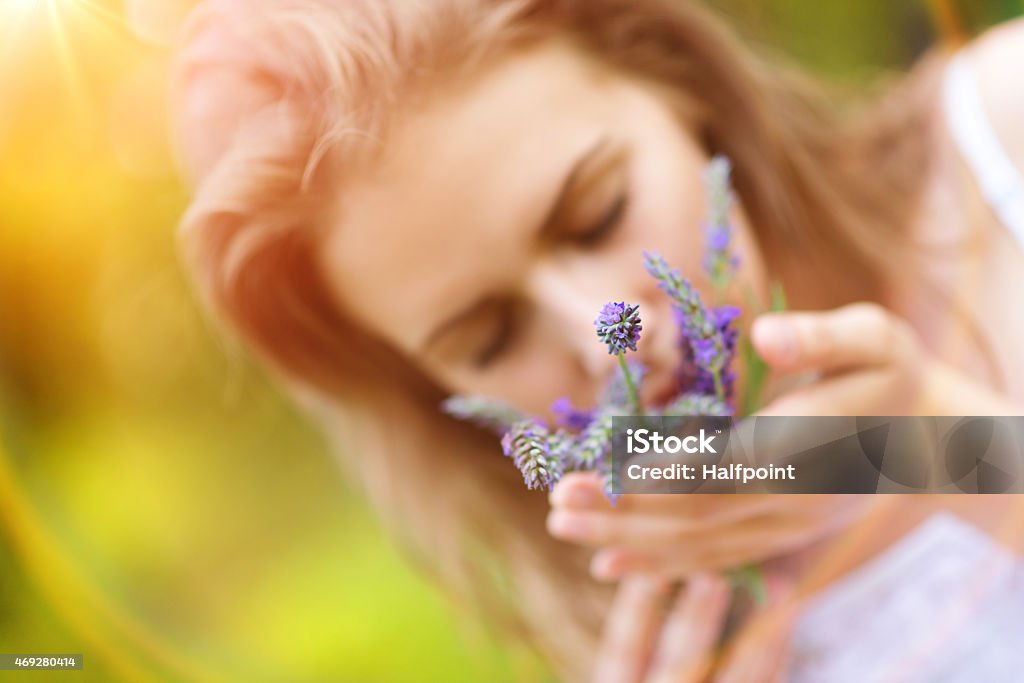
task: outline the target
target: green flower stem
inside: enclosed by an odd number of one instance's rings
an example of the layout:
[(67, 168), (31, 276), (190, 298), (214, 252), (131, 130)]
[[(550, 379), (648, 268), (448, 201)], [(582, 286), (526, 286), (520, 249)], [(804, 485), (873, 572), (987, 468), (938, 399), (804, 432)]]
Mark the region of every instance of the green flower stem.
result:
[[(746, 390), (744, 395), (741, 399), (742, 404), (741, 415), (751, 415), (762, 407), (762, 393), (768, 377), (769, 371), (768, 367), (755, 350), (748, 336), (744, 336), (740, 343), (741, 351), (744, 360), (746, 372)], [(774, 281), (770, 287), (770, 295), (769, 310), (773, 312), (780, 312), (786, 310), (786, 299), (781, 283)], [(759, 303), (748, 283), (744, 283), (743, 291), (749, 309), (754, 312), (755, 317), (765, 312), (765, 308)]]
[(762, 574), (759, 568), (753, 564), (748, 564), (727, 571), (726, 576), (734, 588), (746, 591), (756, 606), (763, 606), (767, 604), (768, 597)]
[(630, 370), (626, 361), (624, 352), (620, 351), (616, 354), (621, 368), (634, 415), (638, 415), (642, 414), (642, 409), (637, 389)]
[(718, 370), (712, 373), (715, 387), (716, 395), (719, 401), (725, 403), (726, 399), (724, 386), (721, 377), (721, 370)]

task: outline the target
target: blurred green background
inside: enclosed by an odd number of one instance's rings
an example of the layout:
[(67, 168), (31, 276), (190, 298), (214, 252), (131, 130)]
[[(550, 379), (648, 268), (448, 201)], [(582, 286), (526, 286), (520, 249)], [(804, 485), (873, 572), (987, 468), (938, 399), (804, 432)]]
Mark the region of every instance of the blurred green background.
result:
[[(165, 132), (165, 72), (174, 30), (193, 0), (0, 0), (0, 652), (85, 653), (85, 672), (37, 675), (38, 680), (113, 681), (212, 681), (495, 682), (544, 677), (536, 664), (504, 649), (481, 629), (465, 623), (402, 559), (380, 532), (359, 493), (342, 479), (323, 441), (285, 401), (267, 378), (207, 326), (192, 300), (176, 259), (174, 230), (188, 199), (174, 172)], [(903, 68), (941, 34), (952, 40), (1022, 12), (1021, 0), (847, 0), (717, 0), (750, 40), (785, 52), (818, 74), (855, 89), (889, 70)], [(24, 675), (0, 672), (0, 680), (22, 680)]]

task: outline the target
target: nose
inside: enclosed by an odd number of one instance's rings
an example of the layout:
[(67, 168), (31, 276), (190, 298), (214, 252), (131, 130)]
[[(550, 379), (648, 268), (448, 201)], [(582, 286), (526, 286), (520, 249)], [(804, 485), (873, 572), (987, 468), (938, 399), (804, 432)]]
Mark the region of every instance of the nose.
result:
[(597, 338), (594, 322), (603, 304), (611, 299), (603, 296), (612, 289), (606, 278), (602, 278), (599, 272), (586, 272), (583, 268), (575, 269), (548, 259), (535, 265), (527, 279), (526, 295), (541, 313), (549, 317), (554, 332), (563, 348), (568, 349), (581, 370), (590, 378), (597, 380), (607, 378), (613, 369), (615, 358), (609, 354), (606, 347)]

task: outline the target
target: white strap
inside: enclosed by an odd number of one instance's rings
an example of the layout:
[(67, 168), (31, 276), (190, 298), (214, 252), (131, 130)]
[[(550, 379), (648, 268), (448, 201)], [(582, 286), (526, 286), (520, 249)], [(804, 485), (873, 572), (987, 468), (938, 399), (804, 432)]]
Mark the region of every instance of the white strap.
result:
[(1024, 250), (1024, 179), (1003, 148), (984, 109), (975, 78), (965, 57), (959, 54), (952, 58), (945, 75), (943, 94), (946, 119), (957, 148), (974, 175), (982, 193), (1000, 220), (1010, 231)]

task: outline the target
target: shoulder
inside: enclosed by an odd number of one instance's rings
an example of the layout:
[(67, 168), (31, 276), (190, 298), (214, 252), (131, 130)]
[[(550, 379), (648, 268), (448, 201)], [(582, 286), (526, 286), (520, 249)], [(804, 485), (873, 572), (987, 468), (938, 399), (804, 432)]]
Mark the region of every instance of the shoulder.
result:
[(1024, 18), (1007, 22), (989, 30), (971, 44), (967, 50), (967, 57), (976, 76), (983, 104), (997, 135), (1010, 157), (1020, 169), (1024, 170), (1024, 80), (1021, 76), (1021, 69), (1024, 64)]

